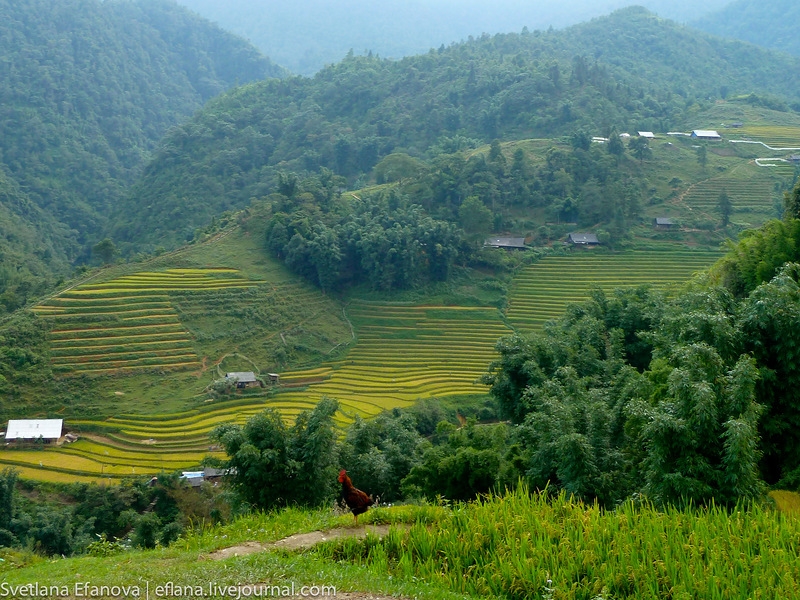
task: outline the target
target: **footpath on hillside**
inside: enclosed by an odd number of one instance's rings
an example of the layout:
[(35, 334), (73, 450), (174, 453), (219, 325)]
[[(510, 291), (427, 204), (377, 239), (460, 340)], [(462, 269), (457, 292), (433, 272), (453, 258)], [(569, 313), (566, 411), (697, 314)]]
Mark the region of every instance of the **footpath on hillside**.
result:
[[(201, 555), (201, 560), (223, 560), (233, 557), (250, 555), (255, 553), (276, 550), (304, 550), (326, 541), (343, 537), (350, 537), (362, 539), (370, 534), (382, 537), (388, 533), (390, 527), (409, 528), (408, 524), (397, 524), (393, 525), (362, 525), (355, 527), (341, 527), (328, 530), (321, 530), (293, 535), (271, 543), (264, 543), (253, 541), (217, 550), (205, 555)], [(390, 596), (365, 592), (339, 592), (337, 589), (336, 598), (347, 600), (410, 600), (396, 596)], [(302, 596), (291, 596), (288, 600), (299, 600)]]

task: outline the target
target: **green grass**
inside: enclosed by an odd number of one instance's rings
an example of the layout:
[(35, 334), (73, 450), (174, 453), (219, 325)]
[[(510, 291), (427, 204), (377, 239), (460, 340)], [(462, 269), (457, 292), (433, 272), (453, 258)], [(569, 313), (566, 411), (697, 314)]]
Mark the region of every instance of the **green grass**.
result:
[(765, 600), (795, 598), (800, 594), (799, 519), (755, 505), (728, 511), (714, 507), (678, 511), (626, 504), (609, 511), (571, 501), (563, 496), (551, 499), (521, 491), (471, 504), (451, 506), (400, 506), (375, 508), (359, 518), (361, 523), (397, 524), (382, 541), (373, 535), (361, 540), (344, 537), (301, 551), (267, 551), (215, 561), (206, 559), (213, 551), (250, 542), (266, 544), (297, 534), (352, 525), (352, 516), (327, 509), (309, 510), (290, 509), (246, 515), (228, 524), (191, 531), (169, 547), (148, 551), (131, 551), (104, 558), (90, 556), (46, 561), (28, 552), (5, 553), (0, 564), (3, 579), (9, 586), (37, 582), (73, 588), (75, 582), (89, 581), (97, 585), (139, 585), (153, 596), (155, 585), (242, 585), (265, 582), (283, 585), (334, 585), (339, 596), (347, 592), (437, 600), (474, 598), (495, 599), (550, 598), (557, 600), (707, 599), (754, 598)]

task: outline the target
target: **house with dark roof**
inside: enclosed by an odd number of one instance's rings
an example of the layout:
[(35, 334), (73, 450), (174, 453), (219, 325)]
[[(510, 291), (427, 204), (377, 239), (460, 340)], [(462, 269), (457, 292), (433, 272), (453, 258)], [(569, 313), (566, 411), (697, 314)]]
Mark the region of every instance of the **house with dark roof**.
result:
[(225, 374), (225, 379), (234, 383), (237, 388), (241, 389), (255, 387), (261, 387), (262, 383), (253, 372), (230, 372)]
[(656, 229), (662, 230), (666, 230), (674, 228), (676, 224), (671, 218), (665, 217), (657, 217), (653, 220), (653, 224)]
[(599, 245), (600, 243), (596, 235), (591, 233), (569, 233), (567, 241), (573, 245), (590, 246)]
[(517, 237), (493, 237), (485, 240), (484, 245), (495, 248), (514, 249), (526, 249), (525, 238)]

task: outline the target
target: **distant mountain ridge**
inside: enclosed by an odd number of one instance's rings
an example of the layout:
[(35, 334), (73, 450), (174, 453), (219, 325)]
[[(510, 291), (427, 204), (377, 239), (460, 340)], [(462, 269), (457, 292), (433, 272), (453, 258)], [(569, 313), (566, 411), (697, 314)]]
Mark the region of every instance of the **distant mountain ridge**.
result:
[(701, 3), (690, 0), (571, 0), (567, 3), (557, 3), (544, 0), (498, 0), (489, 3), (478, 0), (306, 0), (300, 4), (278, 0), (177, 0), (182, 4), (229, 30), (247, 38), (273, 60), (297, 74), (312, 75), (327, 65), (340, 61), (351, 48), (357, 55), (370, 51), (384, 57), (396, 59), (426, 52), (431, 49), (487, 34), (520, 32), (524, 26), (531, 30), (567, 27), (633, 4), (640, 4), (663, 17), (683, 22), (696, 19), (707, 12), (723, 7), (729, 0), (711, 0)]
[(800, 21), (800, 4), (792, 0), (775, 0), (771, 2), (758, 2), (754, 0), (738, 0), (691, 23), (692, 25), (702, 30), (716, 35), (743, 40), (770, 49), (786, 52), (800, 57), (800, 38), (797, 32), (797, 28)]

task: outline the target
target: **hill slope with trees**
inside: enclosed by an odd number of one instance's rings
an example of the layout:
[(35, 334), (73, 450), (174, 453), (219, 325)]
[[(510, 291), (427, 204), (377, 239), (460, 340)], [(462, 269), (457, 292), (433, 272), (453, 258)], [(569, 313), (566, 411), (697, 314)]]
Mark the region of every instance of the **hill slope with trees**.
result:
[(796, 35), (795, 25), (800, 17), (800, 5), (790, 0), (778, 0), (767, 3), (757, 2), (753, 0), (737, 0), (719, 10), (706, 15), (693, 23), (695, 27), (716, 35), (743, 40), (766, 48), (786, 52), (800, 57), (800, 42)]
[(53, 267), (72, 259), (98, 239), (109, 212), (137, 176), (158, 141), (169, 128), (188, 117), (212, 97), (237, 84), (283, 74), (282, 70), (260, 55), (255, 48), (168, 0), (134, 2), (69, 0), (55, 4), (38, 0), (1, 0), (0, 11), (0, 168), (28, 201), (67, 226), (57, 231), (61, 252)]
[(239, 208), (276, 190), (280, 172), (312, 173), (327, 170), (355, 185), (386, 156), (400, 152), (424, 161), (492, 141), (561, 136), (583, 132), (578, 144), (589, 143), (589, 136), (629, 130), (667, 131), (680, 126), (704, 103), (719, 97), (742, 95), (755, 102), (765, 95), (784, 111), (800, 100), (800, 82), (783, 76), (800, 68), (800, 61), (740, 42), (721, 40), (658, 18), (642, 8), (631, 8), (561, 32), (539, 32), (490, 36), (398, 61), (351, 55), (313, 77), (265, 81), (239, 88), (209, 103), (195, 118), (170, 133), (115, 217), (114, 239), (168, 246), (192, 237), (194, 230), (222, 211)]

